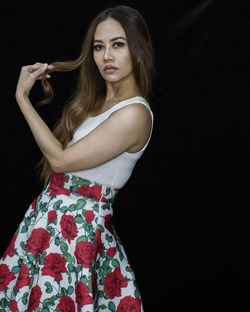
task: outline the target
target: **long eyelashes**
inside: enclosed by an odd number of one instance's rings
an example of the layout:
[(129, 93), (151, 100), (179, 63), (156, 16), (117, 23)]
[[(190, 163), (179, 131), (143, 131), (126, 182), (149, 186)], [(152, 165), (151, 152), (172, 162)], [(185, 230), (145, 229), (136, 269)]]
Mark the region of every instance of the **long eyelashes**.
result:
[[(113, 45), (114, 48), (121, 48), (125, 46), (125, 43), (121, 42), (115, 42)], [(103, 45), (99, 44), (97, 44), (93, 46), (93, 49), (96, 51), (101, 51), (103, 49)]]

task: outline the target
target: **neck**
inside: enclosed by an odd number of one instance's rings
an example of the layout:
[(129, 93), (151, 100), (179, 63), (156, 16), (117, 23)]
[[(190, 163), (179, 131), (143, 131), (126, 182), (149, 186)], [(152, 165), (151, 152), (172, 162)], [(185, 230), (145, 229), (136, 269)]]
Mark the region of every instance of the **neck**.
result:
[(127, 79), (118, 82), (112, 83), (110, 83), (106, 82), (106, 91), (107, 89), (106, 96), (106, 101), (119, 100), (121, 100), (137, 96), (140, 96), (141, 94), (138, 87), (137, 86), (133, 76), (131, 76)]

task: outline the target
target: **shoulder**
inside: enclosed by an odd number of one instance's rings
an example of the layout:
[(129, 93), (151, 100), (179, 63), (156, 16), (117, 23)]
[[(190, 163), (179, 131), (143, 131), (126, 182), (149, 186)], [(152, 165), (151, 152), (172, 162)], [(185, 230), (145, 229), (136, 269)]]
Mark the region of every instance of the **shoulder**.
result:
[(132, 123), (138, 125), (143, 125), (147, 124), (151, 122), (152, 116), (151, 118), (150, 108), (143, 104), (138, 102), (137, 104), (136, 102), (127, 105), (118, 109), (114, 111), (110, 114), (109, 118), (113, 118), (126, 121), (125, 120), (131, 124)]

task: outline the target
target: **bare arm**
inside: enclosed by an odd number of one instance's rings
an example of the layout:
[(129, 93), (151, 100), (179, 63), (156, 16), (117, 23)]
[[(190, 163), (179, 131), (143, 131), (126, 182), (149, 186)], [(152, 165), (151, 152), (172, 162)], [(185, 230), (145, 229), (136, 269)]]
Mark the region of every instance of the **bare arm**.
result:
[[(46, 64), (37, 63), (35, 64), (22, 67), (16, 91), (16, 99), (19, 106), (27, 122), (38, 145), (42, 152), (49, 161), (53, 163), (53, 158), (59, 156), (63, 149), (61, 143), (57, 140), (48, 127), (33, 107), (29, 99), (29, 94), (36, 80), (42, 79), (42, 75), (44, 74), (47, 69), (52, 69)], [(47, 73), (48, 79), (50, 77)]]
[(143, 140), (143, 138), (149, 135), (151, 123), (151, 117), (149, 111), (144, 105), (138, 104), (129, 105), (111, 114), (107, 120), (106, 120), (90, 133), (79, 141), (63, 150), (62, 144), (58, 141), (45, 123), (33, 107), (28, 98), (29, 92), (33, 85), (30, 81), (34, 82), (41, 77), (41, 72), (46, 71), (46, 66), (37, 65), (39, 72), (35, 75), (33, 71), (29, 66), (23, 67), (21, 73), (16, 93), (16, 98), (20, 108), (28, 124), (39, 147), (44, 155), (48, 160), (53, 170), (57, 172), (73, 171), (77, 171), (95, 167), (117, 156)]

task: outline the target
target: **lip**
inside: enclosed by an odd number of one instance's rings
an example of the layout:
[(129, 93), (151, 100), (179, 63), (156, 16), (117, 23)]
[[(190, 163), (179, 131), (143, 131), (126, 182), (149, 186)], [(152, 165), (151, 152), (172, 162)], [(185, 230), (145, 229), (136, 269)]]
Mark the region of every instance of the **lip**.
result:
[(108, 73), (111, 73), (118, 69), (118, 68), (115, 67), (110, 65), (108, 65), (104, 67), (104, 71)]

